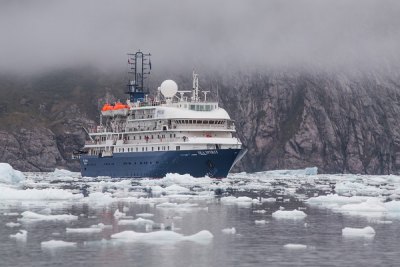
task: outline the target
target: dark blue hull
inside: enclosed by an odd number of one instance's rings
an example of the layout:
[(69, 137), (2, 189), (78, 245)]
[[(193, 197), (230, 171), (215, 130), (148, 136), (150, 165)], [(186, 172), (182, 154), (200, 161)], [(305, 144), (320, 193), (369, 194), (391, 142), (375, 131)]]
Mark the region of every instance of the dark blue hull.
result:
[(178, 151), (148, 152), (120, 153), (116, 153), (111, 157), (99, 157), (95, 156), (81, 155), (80, 161), (82, 176), (95, 177), (99, 176), (122, 177), (138, 178), (143, 177), (149, 177), (158, 178), (163, 177), (168, 173), (189, 174), (194, 177), (202, 177), (207, 176), (221, 178), (226, 177), (231, 168), (241, 156), (246, 152), (240, 149), (220, 149), (218, 150), (200, 150)]

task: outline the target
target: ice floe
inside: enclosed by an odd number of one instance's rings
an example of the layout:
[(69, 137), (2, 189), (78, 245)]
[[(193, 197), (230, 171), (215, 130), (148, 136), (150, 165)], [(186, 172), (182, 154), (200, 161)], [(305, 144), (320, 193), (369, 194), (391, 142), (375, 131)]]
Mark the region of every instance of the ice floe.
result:
[[(226, 196), (228, 197), (222, 197), (221, 199), (221, 203), (226, 204), (235, 204), (239, 206), (246, 207), (250, 207), (253, 203), (253, 199), (249, 197), (244, 196), (238, 197), (230, 196)], [(258, 202), (257, 199), (256, 202)]]
[(51, 240), (49, 241), (45, 241), (41, 242), (41, 248), (44, 249), (50, 249), (63, 248), (72, 247), (76, 247), (77, 243), (73, 242), (68, 242), (60, 240)]
[(328, 195), (326, 196), (321, 196), (308, 199), (306, 203), (313, 206), (321, 207), (331, 209), (335, 212), (338, 212), (349, 215), (353, 215), (369, 217), (380, 217), (385, 216), (396, 217), (400, 217), (400, 201), (393, 201), (384, 202), (384, 198), (378, 197), (352, 196), (344, 197), (346, 196), (332, 195)]
[(98, 227), (99, 228), (90, 227), (92, 228), (66, 228), (66, 233), (69, 234), (94, 234), (102, 232), (102, 228)]
[(232, 234), (232, 235), (236, 234), (236, 230), (233, 226), (232, 228), (228, 228), (222, 229), (222, 233), (227, 234)]
[(288, 243), (290, 244), (286, 244), (283, 246), (285, 249), (289, 249), (298, 250), (307, 249), (307, 245), (302, 244), (298, 244)]
[(211, 242), (213, 238), (213, 234), (206, 230), (204, 230), (195, 234), (187, 236), (171, 231), (158, 231), (146, 233), (141, 233), (133, 231), (125, 231), (111, 235), (112, 239), (125, 242), (136, 242), (158, 244), (171, 244), (183, 241), (189, 241), (202, 244), (207, 244)]
[(106, 229), (112, 229), (112, 225), (108, 225), (101, 223), (98, 224), (89, 226), (91, 227), (89, 228), (93, 228)]
[(346, 227), (342, 229), (342, 234), (343, 236), (356, 237), (364, 237), (362, 236), (368, 237), (372, 237), (376, 235), (375, 231), (372, 227), (368, 226), (367, 227), (361, 228), (354, 228)]
[(21, 172), (14, 169), (13, 169), (11, 165), (7, 163), (0, 163), (0, 183), (9, 184), (17, 184), (25, 180), (25, 175)]
[(10, 228), (13, 228), (21, 226), (21, 224), (20, 223), (8, 222), (10, 223), (6, 223), (5, 225)]
[(308, 215), (302, 211), (296, 209), (294, 210), (278, 210), (273, 213), (272, 212), (272, 217), (278, 219), (295, 219), (293, 220), (299, 219), (303, 219)]
[(20, 242), (26, 242), (27, 238), (27, 231), (25, 230), (20, 230), (19, 232), (13, 235), (10, 235), (10, 238)]
[(26, 201), (44, 201), (53, 200), (51, 201), (60, 200), (75, 200), (84, 197), (80, 194), (74, 194), (67, 190), (50, 188), (44, 189), (28, 189), (24, 190), (8, 187), (4, 187), (0, 186), (0, 200), (5, 201), (11, 200)]
[(154, 214), (150, 213), (140, 213), (136, 214), (136, 217), (141, 217), (145, 218), (154, 217)]
[(126, 213), (121, 212), (117, 209), (118, 210), (115, 210), (114, 214), (114, 218), (118, 219), (122, 218), (126, 216)]
[(66, 222), (78, 220), (78, 216), (73, 215), (69, 214), (53, 215), (44, 215), (29, 211), (26, 211), (21, 214), (23, 218), (18, 218), (19, 221), (26, 222), (46, 221), (62, 221)]
[(132, 225), (136, 226), (141, 225), (150, 225), (154, 224), (154, 221), (148, 219), (138, 218), (136, 219), (130, 220), (128, 219), (124, 220), (126, 219), (120, 220), (118, 221), (118, 225)]

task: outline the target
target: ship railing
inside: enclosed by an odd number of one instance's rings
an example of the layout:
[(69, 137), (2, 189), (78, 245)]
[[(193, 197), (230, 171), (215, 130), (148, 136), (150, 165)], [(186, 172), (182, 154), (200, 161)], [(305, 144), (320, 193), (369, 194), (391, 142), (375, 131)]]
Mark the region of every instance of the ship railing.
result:
[(202, 124), (201, 125), (195, 124), (186, 124), (184, 125), (179, 125), (175, 128), (178, 129), (203, 129), (206, 131), (209, 129), (222, 129), (235, 130), (235, 127), (233, 126), (220, 125)]
[(104, 133), (109, 132), (112, 130), (107, 127), (103, 127), (99, 128), (99, 127), (97, 128), (92, 128), (88, 130), (90, 134), (91, 133)]

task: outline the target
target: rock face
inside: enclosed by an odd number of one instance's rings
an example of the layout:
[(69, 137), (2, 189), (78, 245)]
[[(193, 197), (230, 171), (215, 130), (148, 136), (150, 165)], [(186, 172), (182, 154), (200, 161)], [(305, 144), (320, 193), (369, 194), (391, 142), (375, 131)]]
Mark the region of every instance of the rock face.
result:
[[(239, 137), (248, 148), (248, 153), (236, 167), (237, 171), (254, 171), (315, 166), (319, 168), (319, 172), (334, 173), (356, 173), (379, 174), (400, 173), (400, 74), (334, 74), (333, 73), (293, 72), (269, 72), (218, 76), (214, 75), (199, 77), (202, 88), (218, 89), (220, 105), (225, 108), (235, 121)], [(51, 122), (46, 124), (35, 123), (30, 126), (0, 130), (0, 162), (7, 162), (17, 169), (25, 171), (50, 171), (57, 167), (65, 167), (75, 171), (79, 169), (78, 162), (71, 160), (72, 150), (82, 148), (86, 136), (81, 126), (90, 127), (97, 118), (99, 106), (98, 97), (90, 97), (85, 90), (76, 90), (68, 99), (69, 103), (79, 103), (81, 91), (86, 93), (84, 104), (42, 103), (38, 106), (38, 115)], [(177, 81), (182, 89), (191, 87), (190, 80)], [(36, 106), (30, 103), (28, 95), (21, 105)], [(91, 114), (82, 112), (84, 105), (88, 106)], [(3, 107), (3, 116), (10, 110)]]
[(384, 174), (400, 172), (400, 86), (393, 77), (350, 75), (303, 74), (275, 74), (269, 75), (240, 75), (220, 83), (220, 97), (224, 105), (236, 122), (238, 133), (249, 150), (248, 155), (241, 162), (240, 169), (250, 171), (289, 168), (301, 168), (309, 166), (317, 166), (321, 172), (336, 173), (348, 172), (353, 173)]
[(55, 166), (60, 166), (66, 164), (62, 157), (59, 150), (57, 149), (56, 136), (48, 129), (40, 127), (37, 127), (32, 129), (28, 129), (22, 128), (18, 131), (12, 133), (8, 133), (3, 131), (0, 132), (0, 142), (2, 145), (0, 148), (0, 161), (4, 162), (8, 162), (12, 164), (14, 168), (22, 170), (39, 171), (53, 171)]
[(19, 128), (9, 131), (0, 130), (0, 162), (5, 162), (9, 163), (16, 169), (24, 171), (54, 171), (56, 167), (67, 168), (75, 171), (79, 171), (79, 163), (71, 158), (73, 150), (81, 148), (85, 140), (85, 135), (82, 126), (86, 126), (93, 124), (93, 121), (87, 119), (82, 115), (77, 107), (73, 105), (60, 112), (53, 113), (53, 125), (46, 127), (37, 124), (28, 128)]

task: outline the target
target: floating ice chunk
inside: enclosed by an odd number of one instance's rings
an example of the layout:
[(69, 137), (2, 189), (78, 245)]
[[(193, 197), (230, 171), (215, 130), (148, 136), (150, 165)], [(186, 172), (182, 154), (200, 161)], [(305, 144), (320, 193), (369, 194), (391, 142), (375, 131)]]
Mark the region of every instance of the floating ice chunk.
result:
[(253, 199), (245, 196), (239, 197), (227, 196), (229, 197), (222, 197), (221, 199), (221, 203), (226, 204), (237, 204), (235, 205), (241, 206), (248, 207), (252, 205), (253, 201)]
[(272, 217), (278, 219), (304, 219), (307, 215), (302, 211), (296, 210), (296, 209), (291, 211), (289, 210), (277, 210), (276, 212), (272, 213)]
[(385, 208), (390, 212), (400, 212), (400, 201), (392, 201), (384, 203)]
[(156, 205), (156, 208), (158, 208), (162, 210), (169, 210), (171, 209), (175, 211), (175, 212), (186, 213), (203, 210), (209, 211), (207, 207), (198, 207), (200, 206), (196, 203), (182, 203), (182, 204), (166, 202), (167, 203), (163, 203)]
[(306, 167), (304, 171), (305, 175), (317, 175), (318, 173), (318, 167), (308, 167), (307, 169)]
[(50, 173), (52, 180), (70, 181), (72, 181), (80, 174), (76, 172), (75, 173), (64, 169), (57, 169), (57, 168), (53, 171), (55, 172)]
[(185, 193), (186, 193), (190, 191), (189, 189), (175, 184), (176, 185), (172, 185), (165, 188), (165, 192), (168, 194)]
[(129, 211), (129, 207), (124, 206), (123, 209), (124, 214), (125, 213)]
[(342, 235), (345, 236), (349, 236), (360, 237), (364, 236), (368, 237), (372, 237), (375, 235), (375, 231), (372, 227), (368, 226), (364, 228), (354, 228), (346, 227), (342, 229)]
[(374, 186), (369, 186), (362, 183), (349, 181), (342, 181), (344, 182), (337, 183), (335, 187), (335, 191), (339, 194), (361, 195), (368, 196), (380, 196), (383, 190)]
[(183, 241), (191, 241), (197, 243), (203, 244), (207, 244), (211, 242), (214, 236), (207, 230), (203, 230), (193, 235), (187, 236), (171, 231), (160, 231), (145, 233), (141, 233), (133, 231), (126, 231), (114, 234), (110, 237), (113, 239), (125, 242), (139, 242), (157, 244), (171, 244)]
[(112, 229), (112, 225), (106, 225), (102, 223), (100, 223), (96, 225), (91, 225), (90, 228), (94, 228), (107, 229)]
[(147, 218), (152, 217), (155, 215), (151, 213), (140, 213), (135, 215), (138, 217), (140, 217)]
[(233, 226), (232, 228), (228, 228), (222, 229), (222, 233), (227, 234), (232, 234), (232, 235), (236, 234), (236, 230)]
[(266, 220), (255, 220), (255, 224), (261, 225), (266, 224)]
[(131, 220), (120, 220), (118, 221), (118, 225), (132, 225), (136, 226), (141, 225), (145, 225), (150, 224), (150, 225), (154, 224), (154, 221), (148, 219), (138, 218), (137, 219)]
[(304, 169), (286, 170), (279, 170), (267, 171), (256, 173), (257, 174), (263, 174), (269, 176), (292, 176), (313, 175), (317, 175), (318, 169), (317, 167), (309, 167)]
[(386, 220), (379, 220), (375, 221), (377, 224), (392, 224), (392, 221)]
[(156, 207), (159, 208), (175, 208), (179, 205), (176, 203), (165, 202), (165, 203), (158, 204)]
[(263, 198), (262, 197), (261, 202), (265, 203), (272, 202), (276, 202), (276, 198), (274, 198), (270, 197), (272, 198)]
[(17, 184), (25, 180), (25, 175), (21, 172), (14, 169), (13, 169), (11, 165), (7, 163), (0, 163), (0, 183), (9, 184)]
[(20, 242), (26, 242), (27, 238), (27, 231), (25, 230), (20, 230), (19, 232), (13, 235), (10, 235), (10, 238), (13, 239), (14, 239)]
[(47, 221), (66, 221), (66, 222), (78, 220), (78, 216), (68, 214), (56, 215), (44, 215), (29, 211), (26, 211), (21, 214), (22, 218), (17, 219), (24, 222)]
[(117, 219), (119, 219), (126, 216), (126, 214), (122, 212), (120, 212), (117, 208), (114, 213), (114, 217)]
[(81, 198), (83, 196), (80, 194), (74, 194), (71, 192), (66, 190), (49, 188), (40, 190), (38, 189), (33, 189), (19, 190), (14, 188), (4, 187), (0, 187), (0, 200), (14, 200), (31, 201), (54, 200), (72, 200)]
[(340, 196), (336, 194), (331, 194), (333, 195), (320, 196), (309, 198), (306, 202), (307, 204), (314, 205), (319, 205), (328, 207), (333, 206), (348, 204), (355, 203), (360, 203), (365, 201), (370, 198), (368, 197), (356, 196), (348, 197), (344, 196)]
[(82, 199), (82, 202), (87, 203), (90, 205), (97, 206), (103, 206), (108, 205), (116, 201), (116, 199), (114, 199), (110, 193), (94, 192), (92, 193), (90, 193), (89, 196)]
[(342, 212), (345, 212), (356, 215), (359, 214), (365, 215), (367, 213), (376, 213), (374, 214), (377, 215), (384, 215), (382, 214), (376, 214), (377, 213), (382, 213), (386, 211), (386, 209), (383, 203), (378, 199), (373, 199), (371, 198), (364, 202), (356, 204), (348, 204), (344, 205), (338, 209)]
[(294, 249), (296, 250), (307, 249), (307, 245), (301, 244), (296, 244), (288, 243), (290, 244), (285, 244), (283, 247), (286, 249)]
[(11, 228), (18, 227), (22, 224), (19, 223), (10, 222), (5, 224), (6, 226)]
[(69, 234), (94, 234), (102, 232), (102, 228), (94, 228), (90, 227), (92, 228), (66, 228), (66, 233)]
[(74, 242), (68, 242), (60, 240), (49, 240), (51, 241), (47, 241), (41, 242), (41, 248), (44, 249), (50, 249), (61, 248), (70, 247), (74, 247), (78, 244)]
[(253, 210), (253, 213), (256, 213), (263, 214), (267, 212), (266, 210)]

